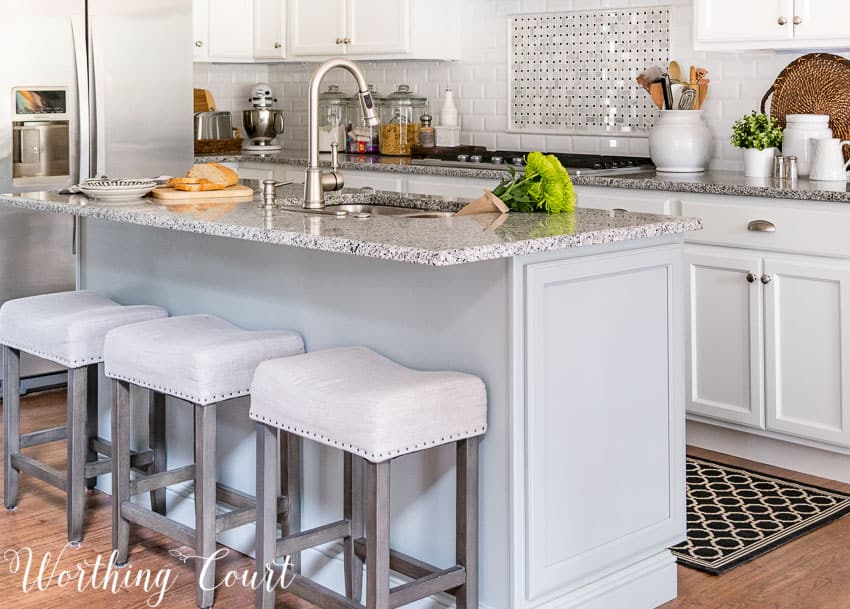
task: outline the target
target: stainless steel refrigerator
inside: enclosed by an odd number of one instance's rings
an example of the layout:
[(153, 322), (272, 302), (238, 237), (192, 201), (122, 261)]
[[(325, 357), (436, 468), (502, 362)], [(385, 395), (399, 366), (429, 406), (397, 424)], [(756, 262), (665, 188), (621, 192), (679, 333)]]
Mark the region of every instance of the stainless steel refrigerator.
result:
[[(192, 0), (0, 0), (0, 187), (0, 193), (56, 190), (92, 176), (135, 177), (182, 174), (193, 162), (192, 101)], [(77, 283), (76, 222), (70, 216), (0, 208), (0, 302), (24, 296), (73, 289)], [(41, 376), (57, 368), (34, 358), (23, 361), (23, 376)]]

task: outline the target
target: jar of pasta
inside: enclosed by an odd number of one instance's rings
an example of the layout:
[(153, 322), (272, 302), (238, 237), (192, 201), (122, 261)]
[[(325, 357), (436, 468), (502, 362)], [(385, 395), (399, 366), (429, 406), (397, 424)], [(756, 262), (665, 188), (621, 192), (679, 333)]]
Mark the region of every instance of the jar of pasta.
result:
[(381, 125), (380, 130), (380, 152), (384, 155), (404, 156), (410, 155), (413, 147), (419, 145), (419, 118), (425, 111), (427, 102), (426, 98), (416, 96), (407, 84), (400, 84), (396, 91), (385, 98), (380, 108)]

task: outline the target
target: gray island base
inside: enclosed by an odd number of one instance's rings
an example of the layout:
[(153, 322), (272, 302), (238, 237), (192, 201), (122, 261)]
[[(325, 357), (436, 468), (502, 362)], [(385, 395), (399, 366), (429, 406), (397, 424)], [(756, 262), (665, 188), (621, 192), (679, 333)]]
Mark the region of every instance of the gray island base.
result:
[[(302, 332), (308, 350), (362, 344), (414, 369), (465, 371), (485, 379), (489, 403), (489, 429), (481, 444), (480, 599), (484, 609), (651, 609), (676, 596), (676, 567), (668, 548), (685, 537), (682, 233), (700, 228), (695, 220), (583, 209), (558, 229), (540, 230), (539, 219), (517, 215), (492, 230), (468, 218), (363, 221), (337, 220), (315, 227), (301, 214), (281, 212), (281, 227), (264, 228), (255, 203), (214, 216), (215, 210), (167, 211), (149, 203), (128, 208), (110, 208), (45, 194), (0, 196), (0, 204), (44, 212), (73, 213), (82, 217), (80, 285), (125, 303), (159, 304), (175, 315), (208, 312), (250, 329), (287, 328)], [(454, 452), (450, 447), (402, 458), (392, 468), (392, 541), (395, 548), (438, 565), (454, 564)], [(247, 399), (225, 403), (218, 411), (218, 481), (254, 494), (254, 428), (247, 415)], [(342, 455), (309, 442), (305, 444), (303, 528), (341, 518)], [(192, 462), (192, 419), (182, 408), (168, 408), (169, 468)], [(342, 591), (341, 547), (331, 546), (304, 555), (304, 573)], [(189, 523), (193, 521), (192, 488), (177, 486), (168, 492), (169, 511)], [(220, 542), (246, 553), (254, 547), (252, 525), (221, 535)], [(419, 602), (418, 607), (452, 606), (453, 598), (446, 596)], [(402, 263), (380, 253), (403, 251)], [(325, 251), (344, 243), (348, 252)]]

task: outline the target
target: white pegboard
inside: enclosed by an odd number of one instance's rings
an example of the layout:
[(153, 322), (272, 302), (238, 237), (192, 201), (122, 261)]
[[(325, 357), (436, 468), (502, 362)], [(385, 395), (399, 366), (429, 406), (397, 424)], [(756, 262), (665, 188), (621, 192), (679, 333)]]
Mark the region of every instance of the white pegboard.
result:
[(668, 66), (670, 50), (671, 6), (654, 6), (619, 9), (515, 15), (509, 21), (509, 129), (513, 131), (578, 134), (619, 133), (641, 135), (653, 125), (657, 112), (647, 92), (637, 85), (636, 77), (650, 65)]

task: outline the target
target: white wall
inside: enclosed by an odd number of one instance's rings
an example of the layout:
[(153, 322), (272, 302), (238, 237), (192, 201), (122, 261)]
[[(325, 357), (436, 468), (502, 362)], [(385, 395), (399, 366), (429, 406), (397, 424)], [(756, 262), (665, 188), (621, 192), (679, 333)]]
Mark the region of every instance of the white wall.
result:
[[(442, 102), (441, 93), (446, 87), (455, 90), (461, 114), (463, 142), (495, 148), (643, 155), (648, 155), (646, 138), (616, 138), (579, 135), (527, 135), (507, 132), (507, 15), (525, 12), (555, 11), (664, 4), (663, 0), (465, 0), (458, 2), (464, 40), (462, 61), (454, 63), (423, 61), (362, 62), (367, 78), (382, 93), (392, 92), (398, 83), (405, 82), (430, 99), (435, 116)], [(668, 0), (674, 6), (673, 47), (670, 55), (685, 67), (694, 64), (708, 69), (711, 86), (704, 116), (715, 136), (712, 167), (720, 169), (738, 169), (741, 164), (741, 153), (728, 143), (731, 123), (745, 113), (758, 108), (761, 98), (783, 67), (800, 54), (765, 51), (712, 53), (694, 51), (692, 43), (692, 0)], [(287, 127), (282, 139), (285, 146), (295, 148), (306, 147), (306, 91), (312, 65), (290, 64), (239, 66), (214, 66), (195, 64), (196, 85), (211, 88), (221, 109), (242, 110), (251, 84), (267, 78), (281, 100), (279, 105), (286, 113)], [(353, 82), (346, 73), (340, 72), (327, 82), (338, 82), (353, 91)], [(234, 114), (234, 123), (239, 125), (241, 118)], [(842, 55), (850, 58), (846, 48)]]

